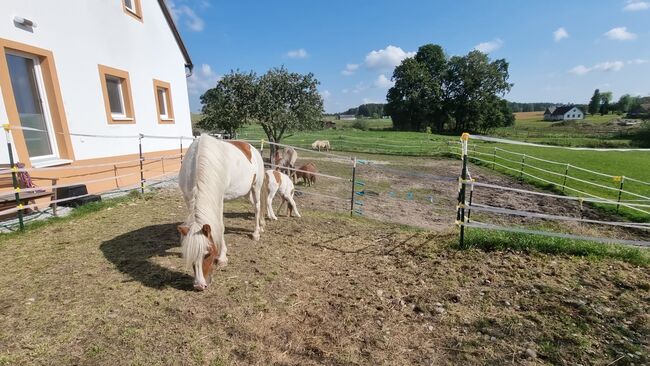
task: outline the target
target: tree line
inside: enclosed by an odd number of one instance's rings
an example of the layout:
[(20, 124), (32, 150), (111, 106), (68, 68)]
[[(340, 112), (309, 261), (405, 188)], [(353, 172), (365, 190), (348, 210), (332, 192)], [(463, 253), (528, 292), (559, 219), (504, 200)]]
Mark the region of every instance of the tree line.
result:
[(611, 113), (625, 114), (634, 113), (638, 114), (643, 111), (642, 104), (645, 98), (637, 96), (632, 96), (629, 94), (622, 95), (616, 102), (613, 101), (611, 92), (601, 91), (597, 88), (593, 94), (587, 107), (587, 112), (593, 115), (599, 113), (605, 115)]
[(365, 104), (361, 104), (360, 106), (351, 108), (337, 115), (354, 115), (358, 117), (376, 118), (380, 118), (385, 115), (384, 112), (384, 108), (385, 104), (381, 103), (369, 103)]
[(503, 97), (513, 86), (509, 81), (508, 64), (505, 59), (490, 60), (486, 54), (475, 50), (463, 56), (448, 57), (440, 45), (428, 44), (420, 47), (414, 57), (405, 59), (395, 68), (392, 78), (395, 84), (387, 93), (387, 103), (384, 109), (386, 113), (392, 117), (394, 128), (398, 130), (423, 131), (428, 128), (438, 132), (485, 132), (493, 128), (514, 124), (514, 115)]

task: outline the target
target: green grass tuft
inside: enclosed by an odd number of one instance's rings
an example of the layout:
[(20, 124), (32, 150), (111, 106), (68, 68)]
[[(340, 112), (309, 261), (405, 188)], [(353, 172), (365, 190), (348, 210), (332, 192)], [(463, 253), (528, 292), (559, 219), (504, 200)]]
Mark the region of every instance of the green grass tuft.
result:
[[(500, 251), (509, 249), (523, 251), (537, 252), (555, 255), (568, 255), (600, 259), (615, 259), (627, 262), (634, 265), (645, 267), (650, 267), (650, 250), (625, 246), (599, 243), (561, 238), (548, 237), (539, 235), (494, 231), (473, 228), (465, 232), (465, 242), (466, 248), (476, 248), (488, 251)], [(455, 243), (456, 248), (460, 247)]]

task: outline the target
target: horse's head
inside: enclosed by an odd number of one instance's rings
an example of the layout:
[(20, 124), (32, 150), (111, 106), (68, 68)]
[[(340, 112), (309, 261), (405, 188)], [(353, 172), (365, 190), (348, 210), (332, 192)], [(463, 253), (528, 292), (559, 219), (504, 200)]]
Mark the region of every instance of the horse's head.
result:
[(181, 235), (182, 252), (187, 266), (192, 268), (194, 273), (194, 288), (201, 291), (207, 289), (211, 281), (215, 262), (218, 257), (218, 250), (211, 233), (211, 228), (209, 224), (200, 225), (195, 223), (190, 226), (182, 225), (178, 226), (178, 230)]

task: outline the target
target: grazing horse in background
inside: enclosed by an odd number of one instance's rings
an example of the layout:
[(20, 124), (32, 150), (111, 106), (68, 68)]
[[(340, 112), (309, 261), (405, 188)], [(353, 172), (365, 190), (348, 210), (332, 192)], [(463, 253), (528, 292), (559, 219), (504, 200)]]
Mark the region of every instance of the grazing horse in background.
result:
[(230, 200), (247, 195), (255, 208), (255, 228), (252, 236), (254, 240), (258, 240), (265, 224), (263, 214), (266, 210), (266, 197), (268, 189), (263, 159), (259, 152), (249, 144), (241, 141), (233, 141), (225, 142), (203, 134), (191, 144), (183, 160), (179, 174), (179, 185), (189, 211), (186, 221), (178, 227), (181, 236), (182, 252), (187, 266), (192, 266), (194, 273), (194, 289), (205, 290), (209, 285), (215, 260), (219, 266), (225, 266), (227, 262), (227, 249), (224, 237), (223, 200)]
[(318, 173), (317, 167), (313, 162), (309, 162), (301, 167), (296, 171), (296, 175), (297, 179), (303, 178), (303, 184), (310, 186), (316, 182), (316, 175), (313, 173)]
[(294, 185), (290, 177), (276, 170), (267, 170), (266, 172), (269, 188), (266, 205), (267, 209), (267, 214), (273, 221), (278, 219), (273, 211), (272, 202), (277, 192), (281, 198), (281, 203), (278, 209), (278, 215), (285, 202), (287, 202), (287, 216), (293, 216), (294, 211), (297, 217), (301, 217), (296, 204), (293, 198), (295, 189), (294, 190)]
[(317, 150), (319, 151), (323, 150), (327, 151), (331, 150), (330, 142), (327, 140), (317, 140), (313, 142), (311, 146), (313, 150)]
[(275, 155), (275, 161), (276, 169), (290, 176), (295, 180), (295, 164), (298, 158), (298, 155), (294, 148), (287, 147), (281, 150), (276, 150)]

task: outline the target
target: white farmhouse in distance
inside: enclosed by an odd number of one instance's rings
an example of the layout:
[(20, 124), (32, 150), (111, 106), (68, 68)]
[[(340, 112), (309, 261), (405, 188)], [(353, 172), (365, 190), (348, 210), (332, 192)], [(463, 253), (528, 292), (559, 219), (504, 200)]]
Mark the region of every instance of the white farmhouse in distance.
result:
[[(50, 177), (56, 174), (60, 183), (70, 182), (70, 176), (79, 174), (78, 165), (100, 164), (119, 160), (130, 161), (138, 157), (138, 138), (101, 138), (81, 135), (136, 136), (140, 134), (162, 136), (192, 136), (186, 77), (192, 72), (192, 62), (164, 0), (3, 0), (0, 4), (0, 124), (7, 123), (14, 127), (30, 127), (44, 132), (12, 129), (15, 159), (29, 168), (70, 167), (70, 171), (60, 170), (47, 173)], [(144, 138), (142, 147), (146, 157), (180, 153), (179, 139), (162, 139)], [(139, 175), (89, 186), (90, 191), (100, 191), (139, 182)], [(10, 163), (3, 135), (0, 151), (0, 166)], [(107, 176), (103, 172), (83, 170), (89, 180)], [(118, 165), (113, 173), (117, 177), (125, 171)], [(172, 163), (168, 162), (167, 171), (173, 170)]]
[(584, 119), (584, 112), (579, 108), (574, 105), (566, 105), (562, 106), (555, 106), (549, 107), (545, 110), (544, 115), (544, 120), (549, 121), (558, 121), (575, 120), (579, 120)]

